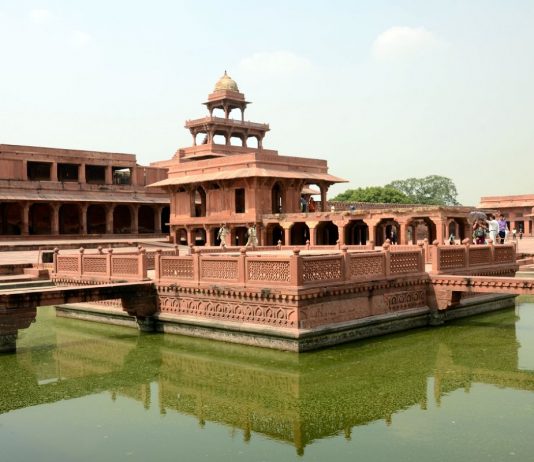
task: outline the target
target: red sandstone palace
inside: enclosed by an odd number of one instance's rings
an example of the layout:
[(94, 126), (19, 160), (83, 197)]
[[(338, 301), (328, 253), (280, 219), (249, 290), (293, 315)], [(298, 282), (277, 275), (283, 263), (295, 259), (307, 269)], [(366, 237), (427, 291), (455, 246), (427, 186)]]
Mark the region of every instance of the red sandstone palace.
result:
[(5, 237), (36, 235), (49, 237), (86, 236), (124, 234), (157, 234), (168, 233), (169, 201), (167, 193), (162, 190), (144, 188), (148, 184), (166, 178), (166, 169), (162, 168), (138, 166), (134, 155), (113, 153), (11, 145), (0, 144), (0, 236)]
[[(206, 101), (208, 116), (187, 121), (185, 126), (193, 137), (193, 146), (178, 150), (171, 160), (153, 164), (168, 169), (168, 179), (157, 182), (153, 186), (168, 189), (171, 199), (170, 226), (175, 243), (194, 245), (219, 245), (218, 230), (224, 222), (229, 229), (227, 245), (245, 245), (248, 226), (255, 224), (260, 245), (302, 245), (309, 241), (311, 245), (349, 245), (370, 244), (381, 245), (394, 229), (400, 243), (414, 243), (423, 238), (443, 243), (452, 233), (458, 241), (472, 234), (466, 217), (471, 208), (385, 204), (360, 204), (352, 211), (348, 204), (328, 203), (326, 199), (329, 187), (333, 184), (346, 181), (329, 173), (326, 161), (302, 157), (282, 156), (277, 151), (264, 148), (264, 137), (270, 128), (267, 124), (245, 121), (244, 112), (249, 103), (234, 81), (225, 72)], [(315, 194), (320, 197), (314, 207), (301, 200)], [(234, 111), (241, 116), (237, 119), (230, 118)]]

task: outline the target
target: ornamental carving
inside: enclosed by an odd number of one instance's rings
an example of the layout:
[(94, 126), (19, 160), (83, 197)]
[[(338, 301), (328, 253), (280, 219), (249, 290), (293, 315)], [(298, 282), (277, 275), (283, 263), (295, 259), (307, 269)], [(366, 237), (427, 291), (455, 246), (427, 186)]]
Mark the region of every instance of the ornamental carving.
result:
[(78, 272), (78, 256), (57, 256), (57, 272)]
[(420, 252), (415, 252), (394, 252), (390, 253), (390, 274), (398, 274), (411, 273), (419, 271), (419, 264)]
[(450, 246), (450, 248), (446, 248), (440, 249), (439, 256), (440, 257), (439, 266), (440, 270), (452, 269), (463, 268), (466, 266), (465, 253), (465, 249), (463, 246), (459, 247), (454, 246)]
[(496, 246), (494, 249), (494, 255), (495, 263), (515, 263), (513, 247), (509, 246)]
[(491, 264), (491, 249), (488, 247), (469, 247), (469, 265), (472, 266), (480, 265)]
[(238, 264), (237, 260), (207, 260), (201, 259), (201, 278), (204, 279), (229, 280), (238, 280)]
[(162, 258), (160, 261), (160, 273), (161, 277), (174, 277), (180, 279), (193, 279), (193, 262), (191, 258), (184, 259), (174, 258), (170, 259)]
[(311, 328), (324, 325), (350, 321), (366, 317), (371, 314), (371, 302), (366, 296), (342, 300), (331, 300), (327, 302), (319, 303), (303, 307), (299, 312), (301, 320), (300, 323), (300, 328)]
[(351, 278), (355, 278), (379, 276), (385, 276), (385, 260), (383, 254), (377, 254), (375, 255), (365, 255), (367, 256), (351, 255), (350, 263)]
[(331, 259), (304, 259), (303, 264), (303, 270), (302, 277), (304, 282), (332, 281), (341, 280), (342, 276), (342, 262), (341, 258)]
[(392, 312), (425, 306), (426, 304), (426, 291), (421, 289), (410, 291), (406, 291), (384, 294), (384, 298), (388, 312)]
[(289, 261), (248, 261), (247, 270), (247, 276), (249, 281), (262, 281), (285, 282), (289, 282), (290, 278), (290, 266)]
[(106, 256), (84, 256), (82, 260), (83, 270), (84, 273), (107, 273)]
[(120, 257), (112, 256), (112, 275), (124, 274), (125, 275), (134, 275), (138, 273), (138, 260), (136, 256), (135, 258), (129, 257)]
[(248, 303), (244, 304), (237, 300), (208, 300), (185, 297), (160, 296), (160, 312), (176, 315), (183, 315), (213, 319), (234, 322), (243, 322), (275, 326), (280, 327), (293, 328), (297, 328), (297, 312), (295, 307), (285, 307), (256, 303)]

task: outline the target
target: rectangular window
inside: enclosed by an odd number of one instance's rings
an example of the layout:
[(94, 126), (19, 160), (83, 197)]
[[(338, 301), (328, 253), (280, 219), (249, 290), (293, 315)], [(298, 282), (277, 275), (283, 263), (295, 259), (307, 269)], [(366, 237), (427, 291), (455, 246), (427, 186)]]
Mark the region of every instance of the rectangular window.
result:
[(41, 162), (32, 162), (28, 161), (27, 164), (27, 174), (28, 180), (35, 181), (51, 181), (51, 163)]
[(86, 182), (90, 184), (105, 184), (106, 178), (106, 166), (90, 165), (85, 165), (85, 172)]
[(131, 185), (131, 179), (132, 173), (130, 167), (112, 167), (113, 184), (120, 185)]
[(73, 164), (66, 164), (59, 163), (57, 166), (57, 173), (58, 181), (67, 182), (71, 181), (76, 182), (78, 181), (79, 165)]
[(235, 190), (235, 212), (238, 213), (245, 213), (245, 189), (241, 188)]

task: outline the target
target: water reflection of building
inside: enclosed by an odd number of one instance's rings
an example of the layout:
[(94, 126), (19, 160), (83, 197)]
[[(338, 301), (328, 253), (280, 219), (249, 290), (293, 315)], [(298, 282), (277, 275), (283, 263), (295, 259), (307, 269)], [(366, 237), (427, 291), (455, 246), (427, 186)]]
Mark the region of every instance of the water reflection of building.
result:
[[(0, 385), (4, 391), (0, 409), (1, 413), (20, 408), (109, 391), (111, 399), (122, 396), (134, 399), (145, 407), (158, 406), (161, 414), (174, 411), (196, 417), (199, 423), (214, 422), (241, 430), (246, 441), (256, 433), (294, 445), (300, 454), (312, 441), (343, 433), (348, 438), (357, 426), (382, 421), (395, 425), (395, 414), (415, 406), (425, 409), (427, 405), (427, 378), (434, 377), (434, 399), (439, 403), (446, 394), (458, 389), (468, 390), (477, 382), (503, 387), (534, 391), (534, 373), (518, 370), (518, 344), (516, 336), (514, 312), (508, 311), (462, 321), (456, 325), (433, 331), (417, 331), (410, 334), (346, 345), (323, 351), (301, 355), (174, 336), (135, 336), (132, 331), (105, 325), (81, 323), (64, 319), (56, 320), (52, 331), (48, 325), (39, 333), (47, 347), (36, 349), (23, 346), (21, 353), (0, 358), (2, 369), (11, 373), (0, 375)], [(158, 402), (151, 402), (150, 385), (157, 388)], [(17, 387), (12, 386), (13, 376), (17, 376)]]

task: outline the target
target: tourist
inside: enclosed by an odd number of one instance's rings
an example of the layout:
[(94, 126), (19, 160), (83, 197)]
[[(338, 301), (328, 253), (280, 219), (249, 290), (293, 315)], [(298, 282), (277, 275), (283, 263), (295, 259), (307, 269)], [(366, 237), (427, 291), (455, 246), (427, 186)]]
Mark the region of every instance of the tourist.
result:
[(484, 221), (485, 220), (478, 220), (477, 218), (473, 224), (473, 235), (475, 243), (476, 244), (485, 244), (486, 232), (486, 225)]
[(516, 239), (516, 237), (517, 231), (515, 227), (514, 227), (512, 231), (512, 238), (515, 242)]
[(248, 241), (247, 239), (246, 247), (250, 246), (254, 247), (258, 245), (257, 235), (256, 230), (256, 226), (257, 225), (253, 224), (249, 227), (247, 232), (248, 236)]
[(392, 230), (391, 233), (390, 238), (391, 244), (396, 245), (397, 243), (397, 234), (395, 230)]
[(217, 240), (218, 238), (220, 242), (219, 244), (222, 249), (226, 248), (226, 238), (228, 231), (226, 224), (222, 224), (218, 231)]
[(522, 240), (523, 234), (523, 229), (524, 228), (520, 227), (519, 232), (519, 239)]
[(451, 245), (455, 245), (455, 237), (453, 233), (451, 233), (449, 237), (449, 244)]
[(310, 196), (308, 204), (308, 208), (309, 212), (315, 212), (316, 210), (316, 205), (314, 200), (312, 196), (311, 198)]
[(498, 226), (500, 227), (498, 229), (499, 243), (503, 245), (507, 236), (508, 227), (507, 223), (503, 214), (500, 214), (498, 222)]
[(304, 196), (301, 196), (300, 200), (301, 212), (307, 212), (307, 204), (306, 200)]
[(499, 224), (494, 215), (490, 214), (488, 217), (487, 225), (488, 227), (489, 237), (492, 241), (493, 243), (497, 243), (497, 239), (499, 234)]

